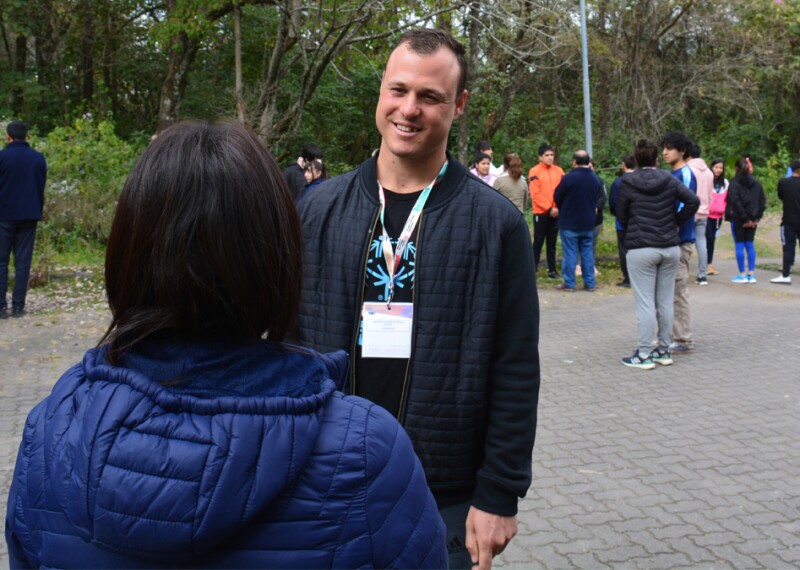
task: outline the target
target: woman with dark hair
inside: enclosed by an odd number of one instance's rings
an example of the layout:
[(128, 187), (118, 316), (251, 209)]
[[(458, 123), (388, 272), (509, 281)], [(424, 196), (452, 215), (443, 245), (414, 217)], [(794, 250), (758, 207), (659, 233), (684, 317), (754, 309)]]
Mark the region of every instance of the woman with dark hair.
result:
[[(757, 280), (754, 271), (756, 259), (754, 240), (758, 223), (763, 215), (766, 205), (766, 199), (761, 183), (752, 176), (752, 165), (748, 157), (738, 159), (735, 165), (735, 175), (730, 184), (728, 191), (725, 219), (731, 222), (731, 227), (735, 245), (736, 258), (739, 272), (731, 281), (738, 284), (755, 284)], [(745, 274), (745, 250), (747, 254), (747, 271)]]
[(473, 168), (470, 169), (470, 172), (490, 186), (492, 186), (496, 178), (490, 171), (491, 169), (491, 156), (481, 152), (476, 152), (473, 162)]
[(709, 204), (708, 224), (706, 226), (706, 241), (708, 257), (708, 262), (707, 275), (718, 275), (719, 273), (712, 264), (715, 246), (715, 242), (717, 233), (722, 226), (726, 205), (728, 186), (728, 181), (725, 177), (724, 159), (718, 158), (712, 161), (710, 167), (712, 173), (714, 177), (713, 184), (713, 189)]
[[(625, 245), (628, 272), (635, 299), (638, 330), (638, 346), (633, 355), (622, 359), (624, 366), (652, 370), (656, 364), (667, 365), (673, 364), (669, 347), (672, 342), (674, 289), (680, 254), (679, 226), (693, 218), (700, 205), (699, 197), (668, 172), (657, 169), (659, 148), (653, 141), (639, 140), (633, 154), (638, 169), (622, 177), (615, 212), (620, 223), (625, 229)], [(653, 337), (657, 337), (657, 348), (652, 348)]]
[(523, 213), (528, 192), (527, 182), (522, 176), (522, 162), (519, 156), (515, 153), (509, 153), (504, 156), (503, 164), (504, 168), (504, 173), (495, 180), (493, 186), (495, 189), (505, 196)]
[(283, 174), (252, 132), (237, 123), (182, 123), (165, 130), (141, 156), (123, 187), (108, 244), (105, 275), (112, 321), (100, 344), (61, 377), (50, 394), (28, 417), (9, 496), (5, 533), (12, 567), (280, 567), (444, 567), (447, 559), (442, 522), (409, 439), (396, 421), (378, 405), (335, 391), (347, 367), (345, 353), (323, 355), (283, 343), (293, 324), (298, 307), (302, 262), (301, 228)]

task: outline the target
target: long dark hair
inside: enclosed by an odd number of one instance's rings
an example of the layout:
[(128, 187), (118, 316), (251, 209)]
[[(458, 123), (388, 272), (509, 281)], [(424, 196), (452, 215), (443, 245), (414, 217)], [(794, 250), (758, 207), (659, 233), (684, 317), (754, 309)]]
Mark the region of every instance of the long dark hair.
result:
[(136, 163), (123, 188), (109, 238), (104, 276), (113, 320), (100, 343), (110, 343), (108, 358), (113, 364), (121, 354), (156, 332), (170, 330), (186, 334), (210, 334), (258, 338), (268, 331), (269, 338), (280, 342), (293, 325), (298, 310), (302, 269), (302, 239), (300, 223), (288, 188), (278, 165), (250, 130), (236, 122), (215, 123), (183, 122), (168, 128), (153, 141)]
[(725, 182), (724, 159), (719, 158), (712, 160), (709, 169), (713, 171), (714, 166), (717, 164), (723, 164), (723, 171), (720, 176), (715, 176), (713, 184), (715, 188), (720, 187), (718, 188), (724, 188)]

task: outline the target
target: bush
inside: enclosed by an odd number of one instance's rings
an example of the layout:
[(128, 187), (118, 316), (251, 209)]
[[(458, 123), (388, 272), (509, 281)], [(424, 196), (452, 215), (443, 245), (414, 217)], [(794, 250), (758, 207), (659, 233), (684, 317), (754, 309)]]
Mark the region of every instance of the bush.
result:
[(42, 142), (31, 141), (44, 154), (48, 162), (48, 181), (40, 236), (60, 251), (65, 247), (73, 246), (82, 240), (103, 243), (107, 240), (117, 201), (126, 177), (132, 167), (137, 151), (132, 145), (115, 136), (113, 123), (107, 120), (95, 122), (91, 115), (87, 114), (73, 122), (72, 126), (55, 128)]

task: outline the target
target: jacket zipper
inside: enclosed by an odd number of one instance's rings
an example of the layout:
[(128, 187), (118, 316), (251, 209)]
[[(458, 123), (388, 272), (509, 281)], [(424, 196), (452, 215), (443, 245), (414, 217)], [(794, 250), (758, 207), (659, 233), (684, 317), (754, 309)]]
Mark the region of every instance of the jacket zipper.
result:
[(351, 388), (350, 395), (356, 395), (356, 375), (355, 371), (356, 363), (355, 361), (359, 330), (361, 321), (361, 312), (364, 301), (364, 294), (366, 274), (369, 260), (370, 243), (375, 233), (375, 231), (380, 214), (380, 208), (374, 219), (366, 244), (363, 268), (359, 282), (360, 286), (360, 293), (358, 297), (360, 301), (357, 307), (357, 312), (354, 325), (354, 331), (352, 337), (351, 358), (353, 359), (350, 367), (351, 373), (350, 384)]
[(420, 249), (422, 230), (422, 222), (424, 213), (424, 209), (420, 214), (418, 221), (418, 230), (416, 239), (415, 268), (414, 284), (412, 292), (412, 311), (413, 317), (411, 335), (411, 349), (409, 358), (407, 360), (400, 402), (398, 409), (397, 419), (402, 425), (405, 418), (406, 410), (405, 411), (408, 390), (409, 386), (409, 375), (411, 360), (414, 354), (415, 342), (415, 334), (417, 325), (416, 304), (416, 292), (419, 281), (420, 253)]

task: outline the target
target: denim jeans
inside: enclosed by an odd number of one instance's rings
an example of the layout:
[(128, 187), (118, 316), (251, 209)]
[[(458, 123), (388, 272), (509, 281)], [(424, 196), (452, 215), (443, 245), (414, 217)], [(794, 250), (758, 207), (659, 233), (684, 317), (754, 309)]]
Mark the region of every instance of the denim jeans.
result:
[(707, 218), (695, 220), (695, 228), (696, 240), (695, 244), (698, 255), (698, 270), (697, 274), (698, 278), (707, 277), (708, 255), (707, 242), (706, 238)]
[(594, 262), (593, 245), (594, 229), (584, 231), (561, 230), (562, 252), (562, 276), (566, 287), (574, 288), (576, 284), (575, 275), (575, 268), (577, 261), (578, 251), (580, 251), (582, 276), (584, 284), (587, 288), (594, 288), (596, 284), (594, 274)]
[(36, 220), (25, 220), (23, 221), (6, 221), (0, 222), (0, 310), (4, 312), (7, 308), (8, 265), (13, 251), (15, 270), (15, 282), (12, 297), (12, 307), (18, 311), (24, 308), (32, 258), (37, 222)]

